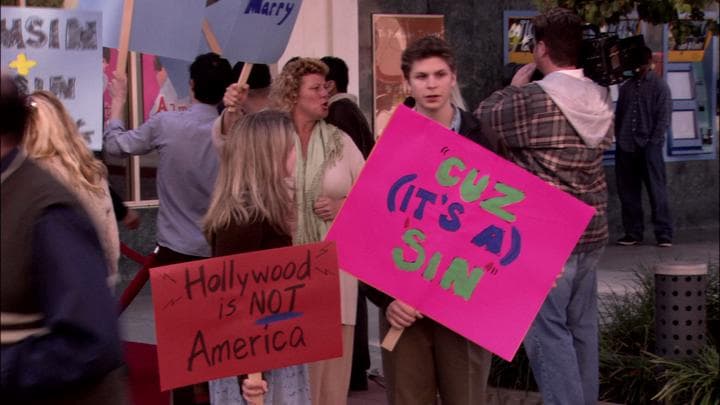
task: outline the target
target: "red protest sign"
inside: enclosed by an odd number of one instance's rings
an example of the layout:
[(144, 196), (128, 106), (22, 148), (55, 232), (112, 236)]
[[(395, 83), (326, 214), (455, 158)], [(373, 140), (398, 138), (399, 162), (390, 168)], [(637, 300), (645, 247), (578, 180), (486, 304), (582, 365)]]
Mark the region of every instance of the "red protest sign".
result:
[(161, 390), (165, 390), (218, 378), (261, 371), (337, 357), (342, 355), (339, 278), (335, 243), (319, 243), (213, 258), (150, 269), (157, 338)]

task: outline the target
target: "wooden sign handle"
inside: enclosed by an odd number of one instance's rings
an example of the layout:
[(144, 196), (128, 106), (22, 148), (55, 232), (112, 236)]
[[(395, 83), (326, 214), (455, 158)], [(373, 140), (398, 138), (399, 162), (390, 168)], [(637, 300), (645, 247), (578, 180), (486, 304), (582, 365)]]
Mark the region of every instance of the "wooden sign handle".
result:
[[(262, 375), (261, 371), (256, 373), (251, 373), (248, 375), (248, 379), (253, 382), (258, 381), (262, 381)], [(257, 401), (253, 402), (254, 403), (250, 405), (263, 405), (264, 403), (264, 395), (258, 398)]]
[(213, 52), (221, 56), (223, 52), (218, 40), (213, 31), (207, 19), (203, 19), (202, 24), (202, 31), (205, 38), (212, 52)]
[(239, 76), (238, 81), (237, 83), (241, 86), (247, 83), (253, 64), (251, 63), (244, 63), (243, 67)]
[(404, 330), (404, 328), (400, 329), (395, 328), (391, 327), (385, 336), (382, 342), (381, 347), (389, 351), (393, 351), (396, 345)]
[(124, 75), (126, 71), (127, 65), (130, 38), (134, 5), (134, 0), (124, 0), (123, 12), (119, 42), (118, 53), (118, 58), (115, 73)]
[[(212, 52), (222, 56), (223, 52), (222, 49), (207, 19), (203, 19), (202, 26), (202, 31), (205, 38)], [(253, 64), (251, 63), (244, 63), (243, 67), (239, 76), (237, 83), (241, 86), (247, 83)], [(229, 111), (234, 112), (235, 108), (229, 107)]]

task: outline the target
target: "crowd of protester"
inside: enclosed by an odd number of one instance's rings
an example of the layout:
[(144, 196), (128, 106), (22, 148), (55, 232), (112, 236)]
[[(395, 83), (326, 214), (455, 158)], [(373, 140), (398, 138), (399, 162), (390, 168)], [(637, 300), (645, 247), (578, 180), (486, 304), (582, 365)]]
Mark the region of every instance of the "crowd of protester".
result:
[[(267, 66), (254, 64), (247, 84), (236, 83), (242, 63), (233, 68), (226, 59), (210, 52), (197, 57), (188, 70), (193, 103), (187, 111), (159, 112), (137, 128), (126, 130), (122, 117), (127, 99), (127, 78), (118, 75), (109, 86), (113, 100), (103, 136), (103, 152), (117, 157), (158, 152), (157, 188), (158, 198), (156, 265), (322, 241), (358, 176), (376, 140), (354, 97), (347, 93), (349, 69), (339, 57), (293, 58), (273, 80)], [(126, 403), (116, 311), (113, 300), (119, 257), (118, 219), (130, 227), (137, 227), (137, 215), (119, 204), (108, 187), (106, 167), (89, 151), (63, 104), (51, 92), (20, 94), (11, 77), (3, 73), (0, 130), (2, 150), (2, 398), (30, 403)], [(658, 158), (649, 151), (662, 142), (623, 120), (615, 123), (608, 90), (584, 76), (578, 65), (583, 25), (578, 15), (558, 7), (534, 18), (533, 62), (515, 72), (511, 84), (482, 101), (473, 113), (464, 111), (454, 99), (458, 89), (457, 62), (450, 44), (435, 36), (426, 37), (409, 44), (402, 54), (401, 68), (410, 96), (406, 104), (424, 116), (512, 162), (597, 209), (531, 327), (524, 343), (538, 385), (546, 404), (595, 404), (598, 398), (598, 338), (596, 268), (607, 239), (607, 189), (601, 158), (618, 127), (618, 163), (634, 164), (639, 153), (652, 168)], [(380, 330), (405, 329), (394, 351), (382, 351), (388, 401), (392, 404), (477, 404), (484, 404), (492, 354), (405, 303), (376, 290), (342, 270), (340, 284), (343, 353), (339, 358), (267, 371), (259, 381), (237, 376), (173, 390), (174, 404), (192, 404), (204, 389), (212, 404), (257, 403), (262, 396), (265, 404), (343, 405), (350, 389), (366, 389), (369, 368), (367, 298), (381, 310)], [(639, 199), (623, 197), (623, 217), (628, 235), (619, 242), (631, 245), (641, 240), (642, 222), (636, 221)], [(664, 198), (656, 197), (653, 212), (658, 243), (670, 244), (672, 234)], [(633, 91), (642, 86), (664, 89), (651, 74), (623, 87), (620, 103), (648, 109)], [(623, 189), (633, 188), (638, 181), (617, 178)], [(648, 180), (655, 191), (665, 179), (659, 175)]]

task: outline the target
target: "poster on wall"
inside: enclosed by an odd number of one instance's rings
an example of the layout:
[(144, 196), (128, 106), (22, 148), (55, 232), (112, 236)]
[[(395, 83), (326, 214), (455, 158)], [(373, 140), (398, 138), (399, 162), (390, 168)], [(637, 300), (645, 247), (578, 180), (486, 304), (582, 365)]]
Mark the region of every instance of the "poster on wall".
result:
[(186, 111), (191, 104), (189, 69), (190, 63), (182, 60), (143, 54), (142, 58), (143, 90), (143, 106), (144, 120), (148, 120), (153, 115), (159, 112), (172, 111)]
[(533, 27), (533, 12), (523, 16), (507, 16), (506, 21), (507, 31), (506, 31), (507, 57), (505, 63), (512, 63), (525, 64), (533, 62), (532, 48), (534, 36)]
[(374, 14), (372, 19), (373, 27), (373, 77), (374, 131), (376, 138), (380, 136), (390, 118), (398, 105), (402, 103), (409, 94), (401, 69), (401, 55), (404, 49), (413, 41), (428, 35), (435, 35), (444, 38), (444, 15), (402, 15)]
[(617, 37), (621, 39), (630, 37), (641, 34), (640, 29), (640, 20), (635, 18), (623, 18), (625, 19), (620, 19), (617, 23), (609, 24), (605, 27), (605, 31), (609, 34), (617, 35)]
[(112, 98), (109, 86), (114, 78), (114, 73), (118, 55), (117, 49), (103, 47), (102, 52), (103, 86), (103, 123), (107, 122), (110, 118), (110, 113)]
[(668, 62), (702, 62), (704, 58), (704, 51), (708, 47), (713, 33), (709, 30), (710, 26), (709, 21), (680, 20), (669, 23), (668, 32)]
[(80, 11), (43, 8), (17, 7), (2, 7), (2, 45), (1, 56), (2, 70), (18, 76), (20, 82), (29, 93), (41, 90), (50, 91), (58, 97), (78, 125), (80, 133), (92, 150), (100, 150), (102, 145), (102, 92), (103, 86), (102, 63), (102, 21), (100, 13)]

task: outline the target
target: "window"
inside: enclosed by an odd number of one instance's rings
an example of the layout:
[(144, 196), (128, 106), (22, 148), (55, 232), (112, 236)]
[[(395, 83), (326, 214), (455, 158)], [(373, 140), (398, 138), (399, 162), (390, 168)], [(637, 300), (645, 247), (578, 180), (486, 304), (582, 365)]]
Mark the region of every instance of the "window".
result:
[(686, 110), (684, 111), (673, 111), (672, 116), (671, 134), (673, 140), (688, 139), (697, 139), (698, 137), (696, 121), (696, 115), (694, 110)]
[(685, 71), (669, 71), (666, 78), (667, 83), (670, 88), (673, 100), (690, 100), (695, 98), (695, 83), (692, 77), (692, 71), (687, 70)]

